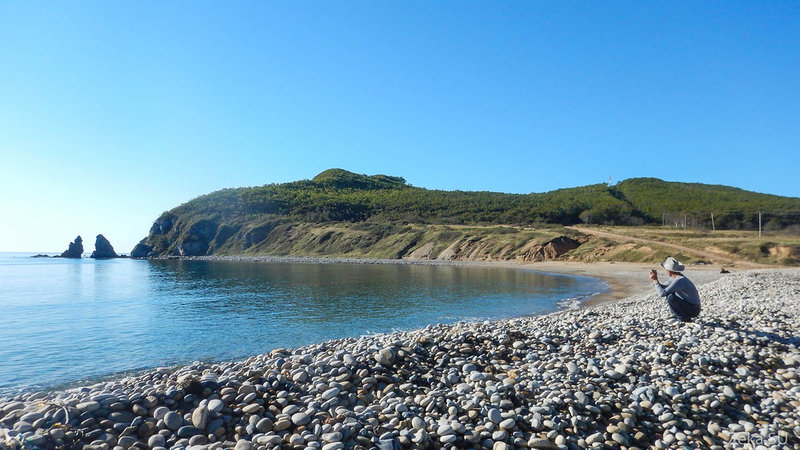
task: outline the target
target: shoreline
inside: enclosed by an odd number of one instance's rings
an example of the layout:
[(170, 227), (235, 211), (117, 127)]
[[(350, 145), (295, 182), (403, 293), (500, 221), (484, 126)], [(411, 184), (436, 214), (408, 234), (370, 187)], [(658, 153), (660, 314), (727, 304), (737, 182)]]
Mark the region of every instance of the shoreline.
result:
[[(594, 277), (602, 280), (609, 285), (609, 291), (593, 296), (580, 304), (584, 307), (590, 307), (616, 302), (636, 295), (653, 292), (653, 286), (648, 277), (648, 270), (653, 269), (659, 270), (659, 280), (663, 282), (667, 279), (664, 269), (660, 267), (658, 263), (598, 262), (592, 263), (553, 261), (523, 264), (522, 267), (529, 267), (535, 270), (572, 275)], [(723, 266), (715, 264), (710, 265), (689, 265), (684, 274), (696, 284), (705, 284), (716, 280), (724, 276), (720, 272)], [(738, 270), (733, 272), (738, 273), (747, 272)]]
[[(533, 270), (538, 272), (561, 275), (589, 277), (601, 280), (608, 285), (608, 290), (596, 293), (579, 302), (579, 307), (589, 307), (613, 302), (635, 295), (652, 291), (652, 284), (647, 275), (648, 270), (655, 269), (660, 271), (660, 280), (666, 280), (666, 275), (658, 263), (600, 262), (581, 262), (549, 261), (535, 262), (436, 260), (357, 258), (316, 256), (309, 257), (287, 256), (218, 256), (178, 257), (156, 257), (154, 260), (243, 262), (248, 263), (288, 263), (333, 264), (422, 265), (476, 267), (499, 267), (520, 270)], [(686, 275), (697, 284), (709, 283), (721, 277), (720, 271), (723, 267), (730, 268), (730, 265), (708, 264), (687, 266)], [(754, 269), (737, 270), (730, 271), (737, 273)]]
[(488, 322), (430, 326), (416, 330), (329, 341), (294, 349), (279, 349), (241, 361), (157, 369), (138, 376), (57, 392), (25, 394), (18, 401), (0, 400), (0, 437), (4, 427), (31, 445), (47, 446), (81, 442), (88, 448), (105, 449), (142, 442), (152, 448), (254, 449), (258, 446), (303, 448), (313, 443), (321, 449), (422, 447), (463, 448), (558, 448), (607, 446), (673, 448), (724, 448), (757, 437), (768, 446), (800, 447), (800, 417), (796, 415), (800, 385), (800, 268), (737, 273), (699, 286), (706, 312), (692, 324), (670, 321), (664, 304), (652, 292), (595, 307)]

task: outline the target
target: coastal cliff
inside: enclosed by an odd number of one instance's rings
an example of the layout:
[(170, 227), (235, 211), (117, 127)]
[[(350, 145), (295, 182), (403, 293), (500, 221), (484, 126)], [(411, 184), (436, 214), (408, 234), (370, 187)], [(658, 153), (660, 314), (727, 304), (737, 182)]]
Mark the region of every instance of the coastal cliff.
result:
[(183, 238), (180, 229), (170, 229), (160, 220), (153, 226), (159, 230), (168, 229), (167, 233), (152, 234), (132, 251), (133, 257), (174, 256), (238, 255), (311, 256), (334, 256), (391, 259), (464, 261), (541, 261), (555, 259), (580, 246), (589, 237), (564, 228), (524, 229), (513, 227), (458, 227), (441, 225), (350, 223), (284, 223), (241, 228), (235, 231), (225, 225), (215, 228), (208, 220), (189, 227), (188, 238)]
[[(626, 180), (614, 186), (602, 184), (557, 190), (541, 194), (507, 194), (487, 192), (440, 191), (410, 186), (403, 178), (383, 175), (366, 176), (332, 168), (309, 180), (249, 188), (226, 189), (199, 197), (162, 214), (153, 224), (148, 235), (131, 252), (131, 257), (185, 257), (219, 255), (323, 256), (481, 261), (539, 261), (555, 259), (592, 260), (604, 258), (634, 261), (659, 260), (671, 252), (657, 244), (632, 246), (617, 252), (618, 244), (568, 227), (577, 224), (605, 224), (631, 226), (663, 223), (668, 215), (662, 211), (697, 211), (703, 208), (719, 208), (713, 226), (735, 228), (750, 227), (759, 214), (721, 212), (758, 206), (772, 210), (771, 227), (792, 226), (791, 215), (779, 216), (784, 221), (777, 225), (778, 211), (800, 211), (800, 199), (760, 194), (722, 186), (669, 182), (648, 178)], [(765, 245), (762, 253), (773, 262), (794, 260), (795, 248), (775, 245)], [(704, 257), (686, 253), (683, 260), (702, 262)]]

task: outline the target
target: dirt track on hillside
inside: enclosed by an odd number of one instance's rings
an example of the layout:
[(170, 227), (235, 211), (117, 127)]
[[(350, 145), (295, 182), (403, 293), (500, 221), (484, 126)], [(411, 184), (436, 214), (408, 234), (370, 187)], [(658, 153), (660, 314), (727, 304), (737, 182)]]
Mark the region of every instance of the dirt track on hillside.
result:
[(734, 257), (730, 254), (711, 252), (704, 250), (700, 250), (682, 245), (650, 239), (635, 237), (589, 228), (577, 226), (567, 227), (574, 230), (588, 235), (592, 235), (618, 241), (624, 241), (633, 242), (650, 245), (654, 245), (671, 248), (687, 253), (705, 258), (723, 264), (735, 265), (739, 267), (754, 268), (758, 268), (773, 267), (773, 266), (757, 263)]

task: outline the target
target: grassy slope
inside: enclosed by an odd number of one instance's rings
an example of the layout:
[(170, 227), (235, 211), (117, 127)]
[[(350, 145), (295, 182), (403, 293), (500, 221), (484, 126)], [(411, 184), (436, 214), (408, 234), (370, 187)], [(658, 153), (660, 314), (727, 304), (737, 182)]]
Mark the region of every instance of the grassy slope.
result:
[[(760, 238), (757, 231), (728, 230), (713, 231), (682, 230), (671, 227), (598, 227), (602, 230), (607, 230), (613, 233), (653, 241), (651, 245), (638, 244), (632, 247), (643, 249), (641, 257), (647, 253), (647, 247), (659, 249), (658, 243), (681, 245), (698, 251), (720, 256), (717, 258), (688, 253), (681, 253), (688, 262), (711, 261), (719, 262), (741, 260), (768, 265), (784, 265), (795, 266), (800, 265), (800, 236), (773, 232), (764, 232)], [(659, 255), (653, 255), (655, 261), (664, 251), (669, 252), (670, 248), (661, 245)], [(616, 247), (626, 246), (631, 247), (631, 243), (617, 241)], [(619, 255), (620, 260), (633, 260), (623, 255)], [(599, 247), (599, 241), (592, 244)], [(582, 250), (591, 251), (588, 247)]]

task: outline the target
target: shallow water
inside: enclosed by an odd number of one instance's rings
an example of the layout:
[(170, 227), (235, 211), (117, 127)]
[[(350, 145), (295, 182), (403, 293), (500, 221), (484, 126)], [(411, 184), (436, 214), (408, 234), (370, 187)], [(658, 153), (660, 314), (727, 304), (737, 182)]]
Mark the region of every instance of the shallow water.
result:
[(22, 389), (50, 388), (127, 371), (199, 360), (228, 360), (262, 353), (278, 347), (294, 347), (330, 339), (413, 328), (435, 323), (504, 318), (553, 311), (564, 299), (580, 298), (606, 289), (604, 284), (591, 278), (544, 274), (527, 270), (466, 266), (263, 263), (204, 261), (79, 260), (30, 258), (30, 254), (0, 254), (0, 396)]

